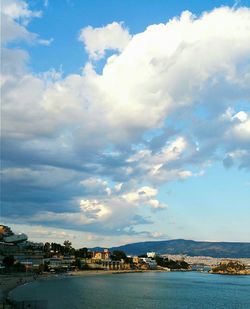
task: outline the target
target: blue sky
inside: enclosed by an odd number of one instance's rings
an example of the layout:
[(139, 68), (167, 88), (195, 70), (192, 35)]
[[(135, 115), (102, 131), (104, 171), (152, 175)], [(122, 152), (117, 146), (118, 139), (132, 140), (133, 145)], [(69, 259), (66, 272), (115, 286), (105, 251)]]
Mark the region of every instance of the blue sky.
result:
[(244, 1), (90, 1), (28, 1), (7, 0), (2, 2), (2, 134), (1, 221), (16, 230), (28, 233), (31, 239), (38, 241), (48, 240), (62, 242), (69, 238), (76, 247), (103, 245), (108, 246), (137, 241), (180, 238), (219, 241), (249, 241), (250, 170), (250, 56), (250, 1)]

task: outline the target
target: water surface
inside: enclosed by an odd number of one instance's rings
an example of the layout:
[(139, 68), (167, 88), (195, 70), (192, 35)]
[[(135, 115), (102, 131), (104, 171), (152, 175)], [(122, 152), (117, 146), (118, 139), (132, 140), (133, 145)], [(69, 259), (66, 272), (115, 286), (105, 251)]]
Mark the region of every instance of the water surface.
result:
[(12, 299), (19, 301), (26, 300), (48, 300), (48, 307), (52, 309), (85, 308), (91, 308), (95, 309), (104, 308), (111, 309), (121, 308), (132, 309), (139, 308), (144, 309), (151, 308), (158, 309), (169, 308), (174, 309), (191, 308), (189, 309), (197, 308), (246, 309), (250, 309), (250, 276), (225, 276), (194, 272), (151, 272), (147, 273), (136, 273), (109, 275), (103, 275), (75, 277), (68, 277), (34, 282), (17, 288), (11, 294)]

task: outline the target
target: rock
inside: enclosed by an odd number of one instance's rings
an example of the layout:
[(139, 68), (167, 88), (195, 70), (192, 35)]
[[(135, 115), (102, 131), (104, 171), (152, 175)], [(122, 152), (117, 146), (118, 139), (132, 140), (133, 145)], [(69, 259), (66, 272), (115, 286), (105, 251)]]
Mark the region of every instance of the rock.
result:
[(223, 260), (225, 261), (221, 261), (219, 265), (213, 268), (210, 272), (210, 273), (217, 274), (239, 275), (250, 275), (250, 270), (248, 270), (244, 264), (239, 261), (235, 260)]

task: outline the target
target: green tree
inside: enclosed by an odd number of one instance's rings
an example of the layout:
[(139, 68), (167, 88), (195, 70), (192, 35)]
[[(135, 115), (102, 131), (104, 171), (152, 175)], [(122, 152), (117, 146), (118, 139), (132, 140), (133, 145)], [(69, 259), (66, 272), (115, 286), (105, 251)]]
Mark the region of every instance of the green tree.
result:
[(70, 253), (72, 249), (72, 244), (69, 240), (65, 240), (63, 244), (64, 244), (64, 253), (69, 254), (70, 254)]
[(75, 250), (75, 256), (78, 257), (83, 258), (87, 258), (89, 257), (89, 253), (87, 248), (85, 247), (83, 248), (81, 248), (77, 250)]
[(50, 252), (51, 248), (51, 246), (49, 242), (46, 242), (44, 245), (44, 252)]
[(65, 240), (64, 243), (63, 243), (66, 248), (71, 249), (72, 248), (72, 244), (69, 240)]
[(183, 260), (177, 261), (172, 260), (167, 258), (159, 257), (161, 256), (156, 256), (155, 260), (156, 260), (157, 265), (161, 266), (162, 267), (166, 267), (172, 269), (189, 269), (189, 264)]
[(48, 242), (47, 241), (44, 245), (43, 249), (44, 253), (44, 256), (47, 258), (52, 256), (51, 251), (50, 253), (51, 249), (51, 244)]
[(14, 265), (15, 260), (13, 255), (8, 256), (4, 257), (3, 261), (3, 265), (6, 267), (10, 267)]
[(119, 261), (123, 259), (124, 260), (126, 261), (127, 260), (127, 256), (126, 256), (125, 252), (124, 252), (120, 250), (114, 250), (111, 255), (111, 259), (115, 261)]
[(51, 243), (51, 250), (55, 253), (63, 254), (64, 253), (64, 249), (65, 247), (60, 244), (56, 243)]

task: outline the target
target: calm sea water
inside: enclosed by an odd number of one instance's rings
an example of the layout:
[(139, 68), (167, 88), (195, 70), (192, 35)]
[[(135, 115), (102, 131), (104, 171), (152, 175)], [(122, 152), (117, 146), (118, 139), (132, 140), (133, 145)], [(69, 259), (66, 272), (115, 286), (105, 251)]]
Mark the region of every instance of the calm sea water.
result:
[(195, 308), (199, 309), (208, 308), (250, 309), (250, 276), (224, 276), (193, 272), (179, 272), (161, 273), (154, 272), (150, 273), (136, 273), (113, 275), (101, 275), (81, 277), (68, 277), (34, 282), (17, 288), (11, 294), (11, 298), (18, 301), (25, 300), (48, 300), (48, 307), (52, 309), (91, 308), (95, 309), (104, 308), (108, 309), (119, 308), (124, 308), (128, 309), (141, 308), (143, 309), (150, 308), (158, 309), (163, 308)]

